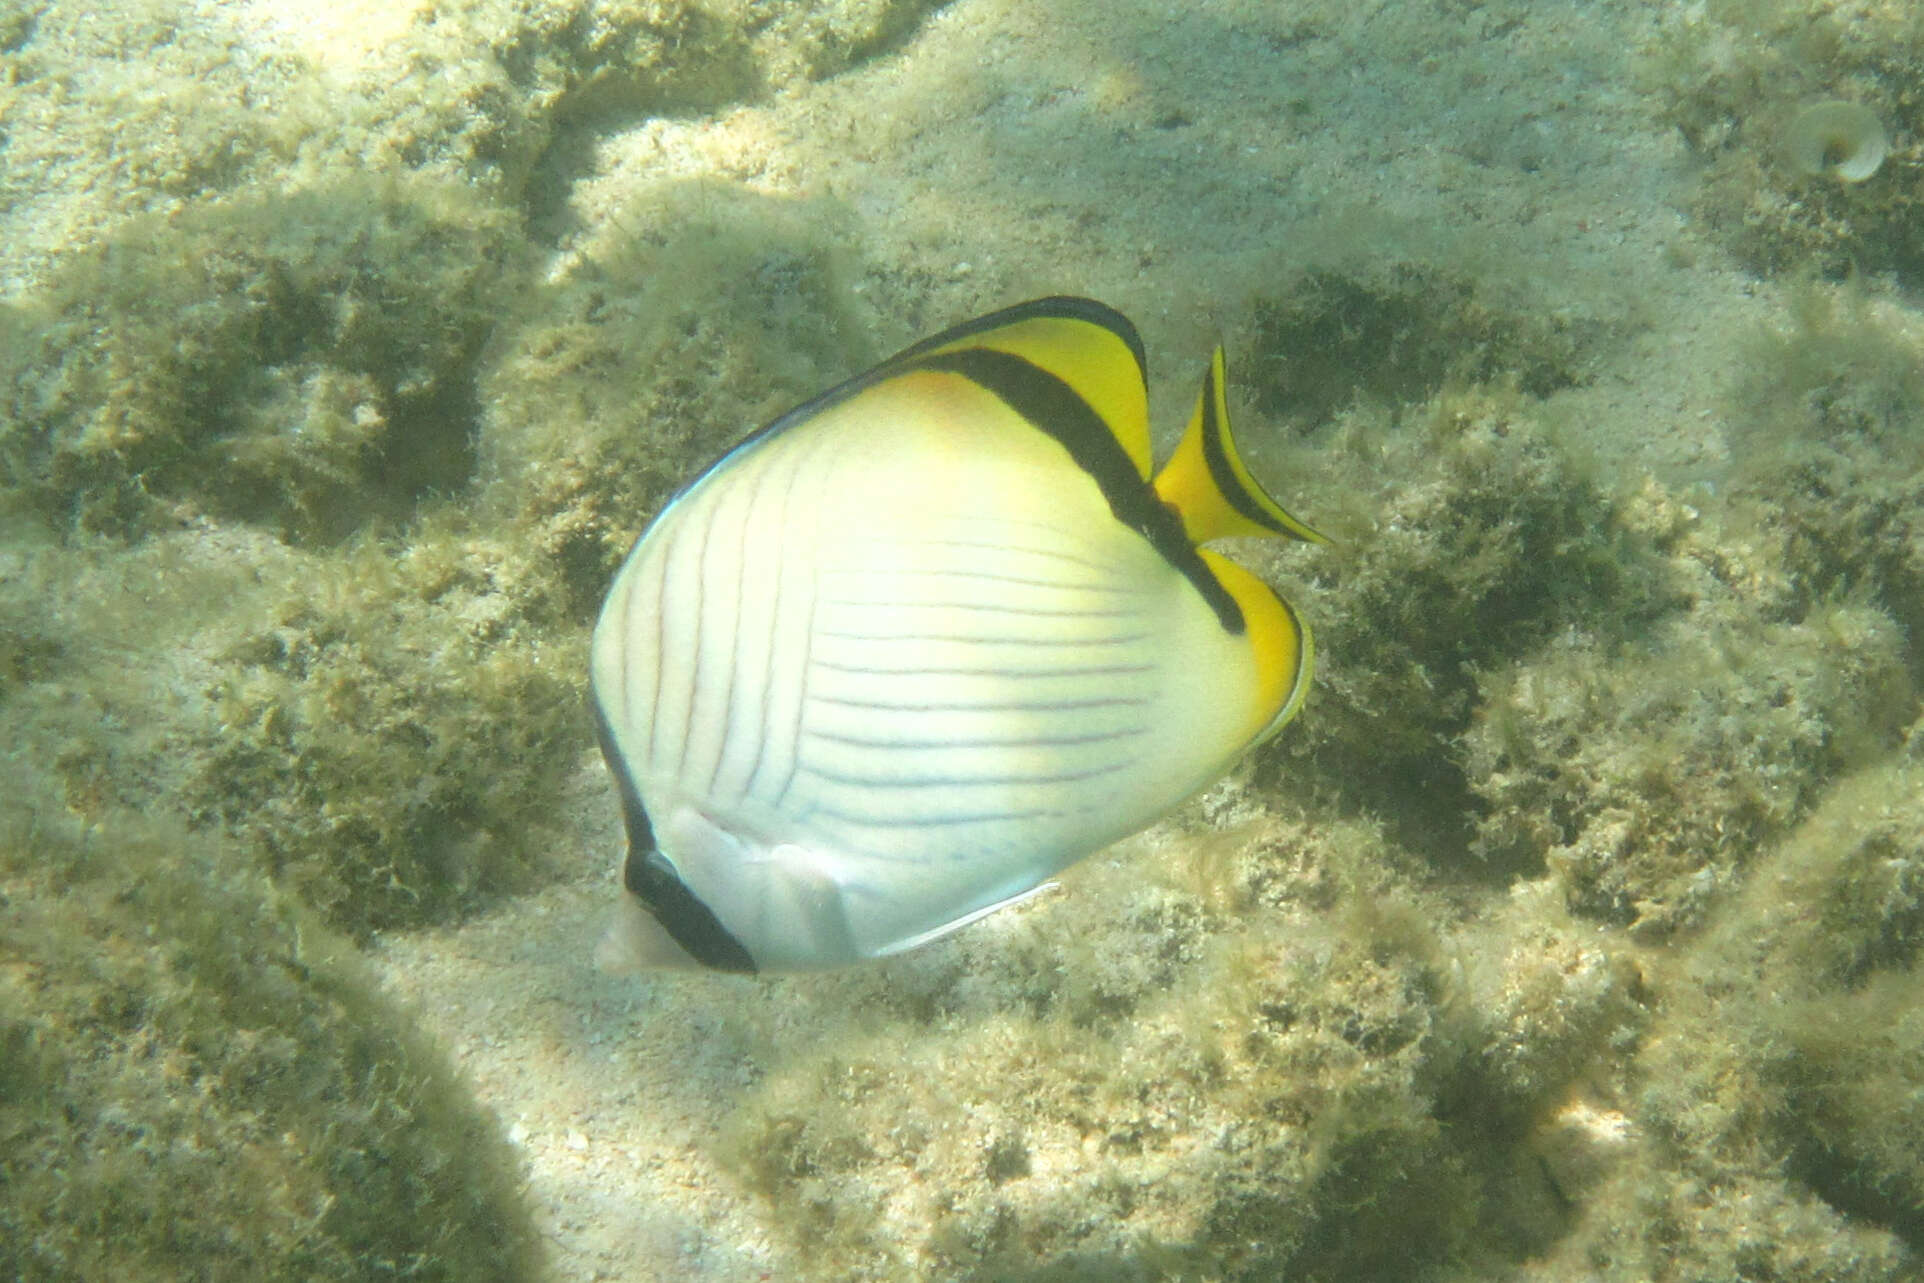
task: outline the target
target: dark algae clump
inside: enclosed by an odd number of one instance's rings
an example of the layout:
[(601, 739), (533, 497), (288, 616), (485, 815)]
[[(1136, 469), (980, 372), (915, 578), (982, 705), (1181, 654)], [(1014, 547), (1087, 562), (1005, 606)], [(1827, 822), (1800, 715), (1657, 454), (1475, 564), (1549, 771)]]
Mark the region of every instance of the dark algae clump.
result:
[[(1924, 1274), (1924, 791), (1918, 695), (1924, 675), (1923, 9), (1907, 0), (1721, 0), (1581, 5), (805, 3), (487, 0), (273, 26), (257, 4), (158, 9), (0, 3), (0, 271), (0, 1278), (533, 1279), (554, 1275), (824, 1280), (1910, 1283)], [(1220, 337), (1244, 460), (1333, 542), (1314, 552), (1233, 548), (1297, 606), (1317, 640), (1317, 678), (1291, 731), (1201, 798), (1027, 904), (871, 970), (719, 987), (656, 975), (622, 988), (589, 973), (589, 900), (613, 886), (618, 823), (585, 708), (585, 641), (613, 568), (663, 502), (743, 433), (919, 335), (1025, 297), (1096, 296), (1137, 320), (1166, 389)], [(1850, 182), (1786, 149), (1813, 103), (1866, 109), (1888, 139), (1881, 165)]]
[(472, 474), (472, 364), (520, 262), (507, 218), (448, 182), (372, 178), (278, 197), (227, 197), (166, 219), (138, 220), (64, 265), (56, 281), (8, 318), (16, 341), (7, 359), (8, 419), (0, 450), (9, 480), (53, 525), (132, 539), (205, 517), (262, 526), (298, 543), (333, 543), (377, 520), (402, 518), (423, 495), (460, 490)]
[(348, 943), (254, 873), (227, 871), (189, 849), (181, 830), (119, 810), (86, 824), (9, 802), (0, 818), (0, 1215), (0, 1274), (12, 1279), (496, 1279), (508, 1283), (539, 1277), (538, 1240), (520, 1195), (518, 1166), (491, 1117), (475, 1106), (438, 1049), (407, 1031), (405, 1017), (382, 997)]

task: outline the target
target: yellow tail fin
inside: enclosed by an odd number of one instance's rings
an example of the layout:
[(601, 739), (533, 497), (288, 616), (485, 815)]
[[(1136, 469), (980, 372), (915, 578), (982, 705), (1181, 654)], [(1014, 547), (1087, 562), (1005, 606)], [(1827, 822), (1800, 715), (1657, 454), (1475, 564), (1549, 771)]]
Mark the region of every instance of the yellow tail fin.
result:
[(1213, 353), (1195, 409), (1180, 444), (1152, 482), (1158, 497), (1178, 510), (1188, 537), (1197, 544), (1228, 536), (1281, 535), (1312, 542), (1327, 542), (1324, 536), (1287, 512), (1265, 492), (1240, 459), (1231, 432), (1225, 393), (1225, 361), (1220, 345)]
[(1293, 717), (1301, 707), (1310, 684), (1314, 663), (1314, 647), (1310, 631), (1281, 596), (1250, 572), (1227, 558), (1204, 548), (1199, 555), (1242, 610), (1249, 649), (1256, 662), (1256, 679), (1250, 691), (1249, 720), (1245, 732), (1249, 746), (1265, 741)]

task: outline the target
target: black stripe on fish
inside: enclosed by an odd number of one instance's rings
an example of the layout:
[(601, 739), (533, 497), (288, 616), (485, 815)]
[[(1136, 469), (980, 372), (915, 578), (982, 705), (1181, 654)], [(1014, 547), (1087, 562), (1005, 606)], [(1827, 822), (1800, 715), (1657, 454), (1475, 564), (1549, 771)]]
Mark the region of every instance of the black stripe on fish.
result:
[(967, 349), (928, 356), (915, 363), (913, 368), (958, 374), (996, 396), (1025, 420), (1063, 445), (1075, 463), (1097, 483), (1116, 518), (1146, 538), (1160, 556), (1194, 585), (1228, 633), (1241, 635), (1246, 626), (1240, 606), (1207, 566), (1185, 532), (1178, 514), (1161, 500), (1142, 476), (1107, 422), (1065, 382), (1024, 358), (992, 349)]

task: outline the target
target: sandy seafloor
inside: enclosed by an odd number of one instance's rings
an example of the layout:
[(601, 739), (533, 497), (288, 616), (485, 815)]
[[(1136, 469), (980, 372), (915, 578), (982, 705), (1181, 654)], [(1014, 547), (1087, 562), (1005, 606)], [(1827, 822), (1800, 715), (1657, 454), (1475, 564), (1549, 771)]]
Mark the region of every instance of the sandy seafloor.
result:
[[(1338, 393), (1323, 409), (1394, 428), (1437, 398), (1500, 385), (1532, 360), (1556, 368), (1540, 385), (1493, 394), (1489, 413), (1551, 425), (1614, 521), (1635, 495), (1667, 514), (1628, 523), (1719, 582), (1795, 580), (1760, 488), (1745, 523), (1691, 525), (1741, 483), (1761, 361), (1785, 361), (1814, 296), (1877, 329), (1879, 351), (1920, 356), (1916, 246), (1867, 250), (1853, 279), (1851, 237), (1878, 235), (1877, 192), (1913, 193), (1921, 179), (1914, 127), (1924, 102), (1924, 40), (1899, 6), (1846, 6), (1835, 42), (1806, 48), (1800, 35), (1830, 5), (965, 0), (900, 14), (882, 4), (761, 12), (741, 54), (757, 70), (678, 88), (673, 45), (647, 45), (651, 74), (584, 71), (597, 5), (574, 4), (572, 30), (509, 9), (324, 0), (8, 6), (0, 290), (23, 309), (49, 296), (67, 264), (125, 228), (178, 225), (200, 203), (332, 185), (389, 166), (465, 175), (552, 284), (603, 270), (617, 296), (638, 253), (680, 290), (677, 314), (698, 314), (711, 287), (729, 323), (755, 317), (739, 282), (780, 295), (784, 271), (806, 284), (767, 335), (807, 328), (806, 309), (832, 296), (838, 329), (808, 374), (850, 373), (870, 357), (992, 306), (1061, 291), (1098, 297), (1141, 326), (1151, 360), (1155, 421), (1167, 433), (1188, 409), (1192, 378), (1218, 338), (1229, 342), (1240, 432), (1256, 468), (1295, 510), (1366, 548), (1374, 529), (1367, 498), (1340, 492), (1367, 470), (1315, 423), (1283, 444), (1289, 374), (1238, 376), (1237, 360), (1281, 331), (1291, 281), (1356, 284), (1355, 301), (1300, 320), (1354, 363), (1362, 410)], [(1518, 855), (1516, 836), (1423, 849), (1430, 818), (1403, 825), (1392, 786), (1345, 795), (1341, 778), (1288, 784), (1298, 758), (1231, 784), (1071, 874), (1060, 889), (924, 951), (865, 973), (765, 980), (679, 974), (620, 978), (589, 964), (616, 889), (620, 818), (585, 723), (547, 787), (533, 858), (540, 872), (499, 893), (363, 937), (383, 986), (444, 1051), (522, 1161), (549, 1269), (555, 1280), (929, 1277), (1916, 1278), (1924, 1255), (1914, 881), (1832, 987), (1808, 995), (1897, 994), (1877, 1017), (1898, 1040), (1826, 1060), (1769, 1019), (1731, 1044), (1772, 1047), (1755, 1076), (1781, 1094), (1726, 1131), (1650, 1093), (1692, 1057), (1659, 1046), (1721, 1027), (1702, 1012), (1762, 850), (1823, 845), (1798, 826), (1862, 770), (1892, 780), (1881, 868), (1919, 858), (1903, 730), (1913, 721), (1903, 573), (1840, 574), (1825, 594), (1859, 612), (1804, 650), (1811, 672), (1868, 634), (1888, 643), (1897, 675), (1861, 679), (1795, 762), (1754, 768), (1801, 773), (1782, 812), (1743, 812), (1757, 848), (1692, 857), (1686, 834), (1673, 860), (1701, 897), (1650, 926), (1608, 872), (1567, 873), (1636, 844), (1585, 838), (1583, 815)], [(1435, 1032), (1468, 1004), (1468, 1060), (1500, 1056), (1546, 1024), (1504, 976), (1549, 971), (1552, 1006), (1578, 1029), (1517, 1085), (1472, 1159), (1430, 1149), (1416, 1183), (1357, 1196), (1447, 1204), (1452, 1181), (1477, 1183), (1476, 1206), (1432, 1231), (1450, 1245), (1408, 1272), (1359, 1249), (1347, 1268), (1341, 1214), (1276, 1212), (1301, 1248), (1232, 1247), (1260, 1235), (1220, 1191), (1236, 1183), (1231, 1138), (1272, 1126), (1312, 1133), (1315, 1101), (1239, 1121), (1258, 1096), (1159, 1104), (1125, 1143), (1101, 1116), (1105, 1072), (1082, 1058), (1200, 1036), (1171, 1009), (1222, 1000), (1224, 942), (1287, 953), (1293, 927), (1332, 902), (1244, 872), (1237, 892), (1211, 901), (1183, 854), (1223, 825), (1288, 828), (1290, 859), (1314, 867), (1318, 821), (1371, 828), (1398, 912), (1426, 919), (1431, 978), (1467, 975), (1460, 994), (1411, 998)], [(1771, 222), (1817, 188), (1763, 180), (1749, 205), (1705, 194), (1729, 178), (1733, 151), (1769, 152), (1769, 115), (1843, 95), (1882, 107), (1896, 137), (1887, 167), (1852, 195), (1862, 202), (1801, 240)], [(1011, 973), (1039, 960), (1054, 968), (1097, 964), (1052, 944), (1128, 917), (1113, 947), (1155, 952), (1141, 904), (1198, 904), (1211, 926), (1112, 1005), (1070, 1014), (1026, 993)], [(537, 306), (453, 358), (480, 392), (466, 403), (474, 432), (544, 417), (540, 450), (564, 458), (571, 430), (565, 377), (506, 393)], [(175, 481), (170, 547), (198, 542), (197, 575), (224, 547), (339, 545), (314, 534), (308, 506), (249, 505)], [(44, 455), (13, 454), (14, 518), (32, 531), (5, 572), (25, 583), (86, 498), (43, 483)], [(661, 465), (668, 484), (803, 389), (773, 379)], [(1618, 710), (1515, 701), (1568, 733), (1547, 749), (1580, 770), (1596, 735), (1630, 734)], [(1776, 725), (1730, 723), (1727, 753), (1675, 742), (1677, 771), (1726, 778)], [(1816, 609), (1787, 588), (1721, 647), (1804, 627)], [(1452, 642), (1490, 703), (1516, 695), (1493, 676), (1537, 653)], [(1309, 735), (1353, 686), (1339, 627), (1322, 653), (1330, 691), (1285, 736)], [(73, 534), (67, 564), (134, 553), (157, 525)], [(738, 367), (660, 342), (639, 360), (685, 362), (695, 420), (715, 372)], [(573, 41), (567, 69), (506, 79), (460, 59), (538, 62), (540, 40)], [(1480, 1072), (1435, 1052), (1409, 1080), (1432, 1104)], [(1689, 782), (1624, 785), (1598, 810), (1629, 830), (1624, 797), (1701, 803)], [(1902, 371), (1888, 379), (1891, 433), (1924, 431), (1923, 398)], [(1287, 563), (1296, 606), (1319, 626), (1317, 550)], [(1804, 1057), (1888, 1093), (1788, 1087)], [(1538, 643), (1577, 652), (1606, 622), (1575, 608)], [(463, 78), (486, 83), (506, 142), (478, 141)], [(1635, 703), (1636, 666), (1585, 687), (1593, 700)], [(1877, 527), (1908, 557), (1903, 477)], [(484, 512), (533, 469), (486, 463)], [(1344, 947), (1322, 934), (1297, 978), (1337, 973)], [(1867, 56), (1852, 32), (1912, 40), (1905, 62)], [(1865, 690), (1902, 706), (1885, 720), (1836, 713)], [(1342, 1199), (1316, 1186), (1317, 1143), (1289, 1199)], [(1435, 1107), (1446, 1137), (1477, 1131), (1476, 1111)], [(849, 1143), (836, 1151), (810, 1111), (839, 1108)], [(1464, 346), (1443, 371), (1395, 348)], [(1073, 1201), (1130, 1182), (1140, 1193), (1079, 1211)], [(1473, 753), (1460, 716), (1432, 751)], [(1460, 328), (1434, 314), (1454, 305), (1497, 320)], [(1079, 1138), (1052, 1093), (1083, 1093)], [(3, 688), (11, 701), (41, 671), (28, 657)], [(234, 111), (267, 113), (261, 134), (221, 125)], [(1481, 815), (1513, 796), (1492, 784), (1472, 791)], [(1051, 1079), (1050, 1055), (1073, 1059), (1075, 1083)], [(1728, 1052), (1741, 1091), (1759, 1061)]]

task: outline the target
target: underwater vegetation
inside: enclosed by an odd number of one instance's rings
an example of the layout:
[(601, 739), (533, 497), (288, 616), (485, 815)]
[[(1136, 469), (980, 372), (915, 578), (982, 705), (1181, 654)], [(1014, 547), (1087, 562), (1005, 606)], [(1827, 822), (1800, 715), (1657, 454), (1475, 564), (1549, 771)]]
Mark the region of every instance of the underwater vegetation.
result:
[[(1639, 322), (1614, 300), (1547, 308), (1553, 262), (1498, 273), (1468, 237), (1196, 262), (1163, 243), (1116, 248), (1093, 216), (1060, 254), (956, 275), (874, 255), (875, 211), (823, 189), (795, 198), (733, 171), (643, 184), (594, 209), (571, 195), (612, 123), (730, 111), (856, 67), (906, 41), (936, 5), (565, 2), (423, 9), (397, 62), (339, 92), (325, 48), (264, 67), (145, 12), (108, 37), (60, 5), (0, 8), (10, 201), (41, 200), (16, 177), (67, 154), (86, 200), (47, 209), (10, 263), (0, 322), (0, 702), (9, 793), (0, 803), (0, 1276), (542, 1278), (527, 1170), (441, 1049), (370, 978), (360, 945), (495, 909), (617, 855), (583, 848), (587, 796), (605, 802), (584, 701), (586, 636), (607, 581), (650, 514), (741, 432), (922, 333), (1023, 294), (1129, 280), (1163, 337), (1228, 346), (1234, 406), (1253, 472), (1286, 482), (1329, 549), (1236, 551), (1297, 604), (1319, 638), (1319, 678), (1293, 730), (1189, 808), (1005, 918), (871, 971), (734, 988), (650, 986), (647, 1022), (712, 1017), (742, 1050), (732, 1076), (690, 1084), (706, 1128), (661, 1181), (699, 1171), (794, 1279), (1912, 1280), (1924, 1269), (1923, 785), (1917, 695), (1924, 677), (1924, 335), (1916, 319), (1923, 21), (1909, 4), (1718, 1), (1665, 13), (1643, 63), (1693, 161), (1688, 220), (1756, 277), (1758, 324), (1714, 394), (1731, 457), (1652, 477), (1600, 463), (1584, 394)], [(1855, 183), (1787, 156), (1799, 112), (1836, 100), (1871, 110), (1889, 140), (1881, 165)], [(1158, 146), (1189, 146), (1214, 126), (1187, 98), (1150, 84), (1129, 126)], [(1248, 5), (1224, 29), (1273, 49), (1340, 51), (1333, 7), (1288, 28)], [(198, 74), (102, 88), (162, 49)], [(266, 74), (277, 91), (242, 106), (237, 85)]]
[(0, 639), (13, 752), (51, 792), (41, 801), (90, 821), (121, 808), (174, 816), (198, 842), (221, 842), (227, 859), (275, 876), (340, 929), (361, 938), (380, 928), (444, 918), (532, 880), (546, 857), (541, 842), (555, 788), (587, 746), (568, 637), (548, 633), (550, 592), (517, 550), (447, 519), (423, 522), (405, 548), (365, 541), (321, 554), (234, 531), (217, 540), (178, 532), (117, 549), (87, 537), (65, 547), (17, 529), (0, 564)]
[(1807, 0), (1726, 0), (1668, 15), (1648, 51), (1647, 73), (1665, 119), (1679, 130), (1705, 168), (1692, 207), (1698, 222), (1749, 267), (1764, 273), (1816, 270), (1835, 280), (1855, 269), (1891, 273), (1913, 285), (1924, 275), (1924, 220), (1916, 178), (1924, 129), (1924, 20), (1914, 5), (1863, 0), (1840, 4)]
[(1604, 327), (1594, 322), (1579, 326), (1543, 313), (1462, 265), (1418, 255), (1375, 257), (1348, 252), (1339, 263), (1291, 272), (1267, 283), (1255, 305), (1251, 351), (1258, 376), (1251, 393), (1257, 410), (1299, 433), (1321, 428), (1361, 394), (1383, 407), (1420, 403), (1445, 385), (1513, 382), (1521, 392), (1538, 398), (1587, 380), (1585, 346), (1600, 337)]
[(1793, 295), (1785, 323), (1752, 336), (1753, 359), (1735, 392), (1737, 437), (1745, 449), (1738, 477), (1746, 520), (1770, 541), (1781, 540), (1785, 579), (1778, 593), (1781, 609), (1799, 616), (1827, 599), (1861, 597), (1881, 604), (1913, 640), (1906, 661), (1914, 682), (1924, 675), (1914, 643), (1924, 622), (1924, 570), (1914, 532), (1918, 521), (1919, 422), (1924, 422), (1924, 328), (1860, 283), (1842, 289), (1806, 288)]
[[(1292, 787), (1341, 795), (1346, 804), (1420, 828), (1440, 826), (1445, 849), (1461, 846), (1443, 833), (1464, 823), (1470, 803), (1453, 744), (1468, 730), (1478, 696), (1478, 674), (1587, 619), (1602, 617), (1610, 630), (1633, 630), (1655, 609), (1665, 590), (1650, 552), (1613, 514), (1615, 505), (1580, 464), (1560, 446), (1515, 388), (1453, 385), (1398, 418), (1368, 407), (1339, 418), (1317, 465), (1339, 479), (1329, 487), (1345, 510), (1330, 522), (1334, 547), (1300, 592), (1315, 599), (1322, 663), (1317, 688), (1319, 717), (1269, 753)], [(1285, 555), (1271, 563), (1275, 577), (1294, 582), (1301, 559)]]
[[(1908, 639), (1876, 594), (1805, 593), (1788, 572), (1784, 531), (1755, 525), (1749, 497), (1682, 496), (1655, 482), (1605, 491), (1528, 398), (1503, 388), (1446, 390), (1393, 425), (1352, 414), (1318, 464), (1340, 472), (1347, 453), (1383, 461), (1374, 483), (1348, 478), (1388, 514), (1371, 546), (1344, 553), (1344, 512), (1319, 577), (1285, 553), (1275, 575), (1315, 605), (1329, 663), (1297, 757), (1286, 744), (1204, 800), (1206, 827), (1164, 826), (1137, 853), (1068, 886), (1078, 909), (1037, 902), (993, 947), (965, 936), (954, 959), (898, 963), (865, 985), (860, 1037), (781, 1061), (735, 1123), (735, 1171), (800, 1236), (825, 1236), (873, 1279), (921, 1268), (960, 1278), (1296, 1278), (1499, 1277), (1720, 1278), (1742, 1268), (1798, 1279), (1910, 1277), (1918, 1215), (1908, 1143), (1882, 1137), (1880, 1118), (1912, 1108), (1914, 882), (1916, 777), (1904, 747), (1916, 709)], [(1424, 650), (1425, 607), (1456, 601), (1465, 619), (1494, 598), (1484, 628), (1449, 629)], [(1504, 900), (1462, 920), (1447, 906), (1488, 879)], [(1123, 924), (1094, 939), (1066, 924), (1097, 913)], [(1395, 766), (1364, 765), (1364, 727), (1381, 739)], [(1388, 616), (1395, 594), (1369, 585), (1399, 574), (1413, 608)], [(1878, 1033), (1851, 1021), (1877, 1003)], [(1766, 947), (1768, 965), (1733, 957)]]
[[(1176, 868), (1196, 860), (1195, 876), (1143, 877), (1142, 863), (1072, 879), (1074, 892), (1122, 919), (1101, 941), (1065, 933), (1044, 908), (996, 943), (1011, 965), (959, 937), (961, 957), (944, 966), (898, 966), (864, 986), (874, 1031), (782, 1068), (751, 1095), (730, 1140), (739, 1177), (774, 1203), (783, 1231), (831, 1243), (857, 1279), (924, 1270), (950, 1278), (1396, 1278), (1455, 1263), (1491, 1265), (1552, 1242), (1566, 1218), (1532, 1154), (1534, 1122), (1609, 1041), (1633, 1036), (1644, 1017), (1634, 968), (1559, 914), (1505, 969), (1471, 974), (1433, 925), (1441, 907), (1394, 870), (1399, 859), (1379, 828), (1250, 810), (1224, 832), (1154, 837)], [(894, 1022), (920, 1014), (921, 1035), (903, 1043)]]
[(58, 279), (9, 316), (8, 425), (0, 444), (9, 482), (52, 526), (128, 539), (206, 518), (262, 527), (293, 543), (335, 543), (374, 520), (403, 518), (425, 494), (460, 490), (472, 474), (472, 365), (518, 260), (508, 218), (449, 183), (368, 181), (280, 197), (212, 200), (164, 221), (139, 221), (63, 265)]
[(1759, 859), (1748, 883), (1713, 926), (1651, 978), (1668, 996), (1632, 1067), (1639, 1156), (1613, 1173), (1591, 1201), (1578, 1230), (1529, 1277), (1558, 1278), (1577, 1268), (1605, 1277), (1714, 1278), (1742, 1270), (1795, 1278), (1915, 1278), (1921, 1202), (1916, 1128), (1919, 1000), (1915, 970), (1918, 935), (1919, 780), (1910, 751), (1843, 779), (1793, 832)]
[(587, 625), (639, 529), (636, 514), (654, 513), (698, 468), (722, 454), (747, 424), (759, 424), (883, 354), (875, 335), (880, 318), (852, 289), (856, 272), (845, 212), (833, 204), (759, 199), (720, 192), (700, 183), (674, 183), (621, 210), (618, 243), (548, 290), (502, 334), (481, 388), (490, 410), (479, 448), (481, 477), (491, 503), (501, 504), (532, 552), (550, 566), (567, 608)]
[(1709, 605), (1667, 621), (1646, 639), (1608, 649), (1577, 636), (1486, 676), (1477, 718), (1464, 739), (1467, 773), (1482, 811), (1473, 845), (1478, 856), (1510, 865), (1541, 859), (1557, 877), (1576, 911), (1653, 940), (1697, 923), (1755, 852), (1806, 813), (1826, 782), (1895, 741), (1912, 699), (1901, 634), (1887, 614), (1872, 608), (1832, 607), (1798, 624), (1767, 624)]
[(378, 548), (309, 568), (299, 590), (262, 595), (255, 616), (225, 638), (204, 691), (214, 726), (195, 743), (195, 767), (178, 796), (192, 820), (235, 839), (307, 902), (353, 933), (441, 918), (507, 891), (532, 885), (543, 870), (543, 817), (583, 742), (576, 670), (582, 647), (552, 633), (546, 588), (520, 548), (422, 522), (401, 552)]
[(0, 1275), (17, 1280), (202, 1278), (225, 1280), (410, 1278), (528, 1280), (539, 1273), (539, 1243), (520, 1193), (519, 1162), (442, 1058), (380, 994), (349, 943), (255, 873), (221, 867), (218, 848), (195, 856), (181, 829), (122, 809), (86, 822), (9, 799), (0, 820)]
[[(632, 433), (612, 458), (571, 457), (608, 507), (580, 537), (505, 460), (573, 456), (551, 413), (533, 450), (488, 436), (492, 336), (563, 323), (567, 292), (537, 289), (530, 248), (552, 186), (582, 161), (569, 140), (582, 120), (750, 98), (788, 80), (827, 75), (896, 41), (930, 6), (888, 3), (729, 13), (697, 5), (501, 5), (411, 32), (412, 67), (361, 96), (336, 93), (319, 65), (230, 59), (219, 36), (134, 11), (94, 25), (59, 6), (14, 6), (0, 16), (9, 152), (5, 190), (73, 243), (21, 246), (0, 318), (0, 695), (8, 727), (6, 808), (0, 839), (0, 1274), (10, 1278), (539, 1278), (543, 1274), (517, 1159), (412, 1016), (381, 997), (352, 947), (383, 930), (448, 919), (555, 875), (556, 794), (592, 749), (582, 680), (588, 613), (636, 520), (682, 464), (654, 457), (671, 437)], [(64, 211), (17, 179), (58, 165), (92, 200)], [(682, 313), (648, 322), (676, 342), (687, 296)], [(758, 297), (782, 294), (791, 277), (768, 275)]]
[[(416, 136), (431, 103), (405, 115), (338, 121), (303, 146), (396, 149), (419, 163), (364, 178), (336, 163), (289, 190), (201, 193), (178, 210), (132, 220), (101, 242), (64, 257), (39, 289), (0, 310), (6, 509), (24, 522), (0, 635), (9, 677), (47, 677), (16, 710), (28, 744), (44, 745), (82, 809), (94, 792), (128, 806), (167, 805), (197, 827), (218, 829), (357, 937), (471, 907), (478, 897), (528, 885), (555, 782), (591, 743), (581, 714), (580, 653), (570, 628), (587, 618), (633, 529), (678, 481), (689, 452), (715, 451), (717, 425), (753, 421), (837, 368), (848, 343), (808, 362), (827, 297), (817, 230), (788, 254), (770, 238), (813, 225), (804, 213), (689, 218), (701, 196), (635, 212), (654, 231), (623, 252), (623, 281), (649, 280), (640, 292), (574, 278), (550, 291), (533, 289), (524, 211), (501, 189), (534, 182), (533, 161), (479, 175), (474, 152)], [(690, 6), (677, 21), (707, 32), (745, 57), (751, 43), (771, 65), (833, 69), (826, 50), (881, 42), (914, 6), (787, 16), (750, 40)], [(639, 77), (644, 47), (683, 78), (705, 65), (655, 6), (596, 9), (592, 45)], [(126, 663), (124, 639), (151, 619), (157, 600), (189, 584), (195, 601), (166, 601), (165, 630), (187, 661), (162, 674)], [(709, 381), (660, 379), (678, 347), (716, 351), (718, 336), (769, 335)], [(599, 64), (532, 30), (517, 37), (539, 46), (538, 71), (501, 55), (510, 74), (595, 82)], [(766, 266), (741, 281), (735, 307), (693, 285), (703, 268), (752, 247)], [(38, 609), (39, 593), (86, 565), (70, 636)], [(641, 76), (626, 92), (633, 110), (680, 91)], [(628, 384), (603, 387), (574, 362), (594, 362)], [(474, 125), (474, 104), (442, 104), (444, 120)], [(38, 48), (17, 55), (30, 79)]]

